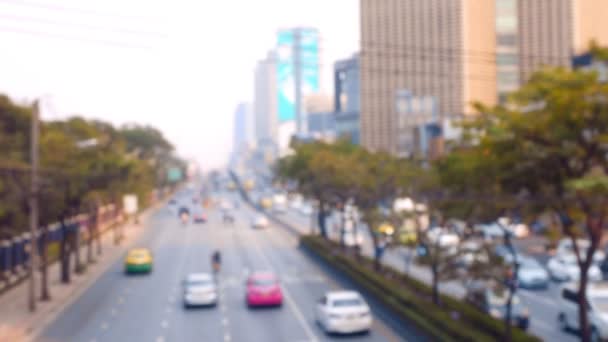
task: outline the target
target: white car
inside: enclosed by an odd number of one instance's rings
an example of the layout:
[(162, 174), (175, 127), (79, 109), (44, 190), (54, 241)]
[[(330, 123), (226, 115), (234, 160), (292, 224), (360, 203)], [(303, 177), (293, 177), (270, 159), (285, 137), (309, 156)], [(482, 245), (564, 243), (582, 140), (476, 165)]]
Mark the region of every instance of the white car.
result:
[(541, 289), (545, 289), (548, 287), (550, 278), (549, 274), (545, 268), (535, 259), (530, 257), (522, 257), (518, 259), (519, 265), (517, 277), (518, 285), (523, 288), (535, 289), (537, 288)]
[(269, 226), (269, 222), (266, 216), (261, 215), (257, 215), (253, 218), (252, 223), (252, 227), (254, 228), (263, 229), (268, 227)]
[[(589, 284), (586, 291), (588, 304), (589, 304), (588, 317), (589, 324), (591, 328), (591, 341), (600, 341), (608, 339), (608, 284), (607, 282)], [(577, 295), (578, 291), (578, 283), (571, 283), (563, 286), (559, 296), (559, 302), (557, 306), (559, 308), (558, 319), (559, 326), (564, 330), (579, 330), (578, 305)]]
[(339, 333), (346, 334), (370, 331), (372, 324), (372, 317), (370, 308), (363, 298), (358, 292), (352, 291), (330, 291), (323, 296), (318, 302), (316, 306), (315, 316), (317, 321), (324, 330), (328, 333)]
[[(551, 276), (551, 278), (557, 281), (578, 281), (580, 276), (580, 269), (574, 254), (557, 254), (548, 261), (547, 268)], [(588, 271), (588, 277), (590, 281), (598, 281), (602, 280), (602, 272), (596, 264), (591, 264), (591, 265)]]
[(303, 203), (302, 203), (299, 209), (300, 214), (305, 215), (303, 216), (308, 216), (312, 215), (313, 211), (313, 208), (311, 204), (305, 202)]
[[(574, 254), (574, 250), (571, 238), (562, 238), (558, 243), (556, 251), (556, 254)], [(579, 252), (582, 257), (585, 257), (588, 249), (590, 246), (590, 241), (583, 239), (577, 239), (576, 242)], [(598, 248), (595, 252), (592, 259), (596, 262), (602, 262), (605, 258), (605, 253)]]
[(216, 305), (218, 300), (218, 294), (215, 281), (212, 275), (205, 273), (192, 273), (187, 276), (183, 283), (184, 287), (183, 301), (186, 308), (196, 306)]
[(427, 236), (430, 241), (430, 243), (434, 244), (438, 244), (442, 248), (453, 248), (457, 247), (460, 242), (460, 239), (458, 235), (452, 232), (451, 232), (444, 228), (439, 227), (435, 227), (427, 231)]

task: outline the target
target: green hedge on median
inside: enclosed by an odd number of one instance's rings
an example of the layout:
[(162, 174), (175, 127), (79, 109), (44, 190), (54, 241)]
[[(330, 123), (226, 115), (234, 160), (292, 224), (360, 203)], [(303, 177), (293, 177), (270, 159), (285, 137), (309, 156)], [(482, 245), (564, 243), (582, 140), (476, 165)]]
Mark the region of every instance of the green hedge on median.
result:
[[(340, 247), (332, 242), (326, 241), (316, 236), (302, 236), (300, 242), (302, 246), (348, 276), (378, 300), (404, 319), (413, 323), (435, 340), (446, 341), (493, 341), (500, 340), (503, 335), (503, 322), (486, 315), (468, 304), (446, 295), (441, 296), (443, 307), (436, 306), (429, 301), (431, 290), (429, 286), (415, 279), (406, 276), (393, 269), (386, 267), (382, 276), (372, 269), (373, 260), (363, 256), (358, 260), (347, 257), (338, 252)], [(536, 342), (541, 340), (518, 329), (513, 328), (513, 341), (525, 341)], [(453, 312), (457, 314), (458, 320), (452, 317)]]

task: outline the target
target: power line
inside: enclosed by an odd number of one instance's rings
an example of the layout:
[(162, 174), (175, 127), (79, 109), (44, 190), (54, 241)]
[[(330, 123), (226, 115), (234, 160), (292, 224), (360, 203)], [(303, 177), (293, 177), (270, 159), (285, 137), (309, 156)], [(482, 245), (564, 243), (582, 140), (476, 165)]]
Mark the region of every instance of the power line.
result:
[(18, 34), (22, 34), (39, 37), (53, 38), (68, 41), (73, 41), (95, 44), (132, 49), (138, 49), (150, 51), (155, 50), (155, 47), (148, 45), (131, 44), (131, 43), (112, 40), (96, 39), (63, 34), (52, 32), (46, 32), (35, 30), (5, 26), (0, 26), (0, 32)]
[(4, 19), (22, 22), (27, 22), (46, 25), (61, 26), (80, 29), (96, 30), (126, 34), (141, 36), (147, 36), (161, 38), (166, 38), (166, 35), (159, 32), (154, 32), (134, 30), (128, 28), (118, 27), (109, 27), (97, 26), (84, 23), (66, 22), (56, 21), (43, 18), (22, 16), (7, 14), (0, 14), (0, 19)]
[(61, 12), (63, 13), (68, 12), (72, 12), (76, 13), (89, 15), (94, 16), (98, 16), (129, 19), (131, 20), (135, 19), (136, 20), (147, 19), (146, 17), (125, 15), (120, 13), (112, 13), (74, 7), (69, 7), (60, 5), (53, 3), (44, 3), (32, 1), (24, 0), (0, 0), (0, 3), (2, 3), (15, 6), (28, 7), (40, 9)]

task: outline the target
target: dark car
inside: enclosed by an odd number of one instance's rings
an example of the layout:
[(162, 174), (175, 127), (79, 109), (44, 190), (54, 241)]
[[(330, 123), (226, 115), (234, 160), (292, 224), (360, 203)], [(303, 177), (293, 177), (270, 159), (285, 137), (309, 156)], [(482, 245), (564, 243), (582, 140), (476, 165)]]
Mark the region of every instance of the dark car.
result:
[(190, 215), (190, 211), (188, 207), (180, 207), (178, 213), (181, 216), (185, 214), (188, 215)]
[[(508, 291), (503, 287), (496, 287), (477, 286), (467, 289), (466, 301), (483, 312), (499, 320), (503, 320), (507, 311)], [(514, 295), (512, 299), (511, 308), (511, 321), (513, 325), (525, 330), (529, 327), (530, 323), (528, 308), (523, 304), (518, 296)]]

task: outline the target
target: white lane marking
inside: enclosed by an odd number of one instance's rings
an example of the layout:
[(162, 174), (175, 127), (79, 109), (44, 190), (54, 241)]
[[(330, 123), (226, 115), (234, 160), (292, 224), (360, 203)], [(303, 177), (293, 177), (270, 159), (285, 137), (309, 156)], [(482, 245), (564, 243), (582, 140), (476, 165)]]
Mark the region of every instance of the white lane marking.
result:
[(169, 327), (169, 322), (167, 320), (163, 320), (160, 325), (161, 325), (161, 327), (166, 329), (167, 328)]
[(168, 307), (165, 309), (166, 313), (171, 313), (173, 311), (171, 307)]
[[(303, 329), (310, 340), (314, 342), (318, 341), (317, 337), (312, 330), (308, 322), (300, 310), (297, 306), (286, 286), (282, 287), (284, 298), (287, 302), (288, 306), (291, 310)], [(255, 250), (261, 258), (268, 269), (272, 269), (271, 264), (268, 258), (262, 251), (257, 241), (257, 237), (252, 239), (253, 245)]]
[(224, 326), (228, 326), (229, 324), (229, 320), (227, 318), (223, 318), (222, 323)]
[(117, 310), (113, 308), (112, 308), (110, 312), (111, 316), (116, 316), (117, 312)]
[(224, 341), (228, 342), (229, 340), (230, 342), (231, 338), (230, 334), (226, 333), (224, 336)]
[(106, 322), (101, 323), (101, 326), (100, 326), (102, 330), (107, 330), (109, 326), (108, 325)]
[(118, 304), (123, 304), (124, 303), (124, 299), (122, 296), (118, 298)]
[(160, 336), (156, 338), (156, 342), (164, 342), (165, 340), (166, 339), (162, 336)]

